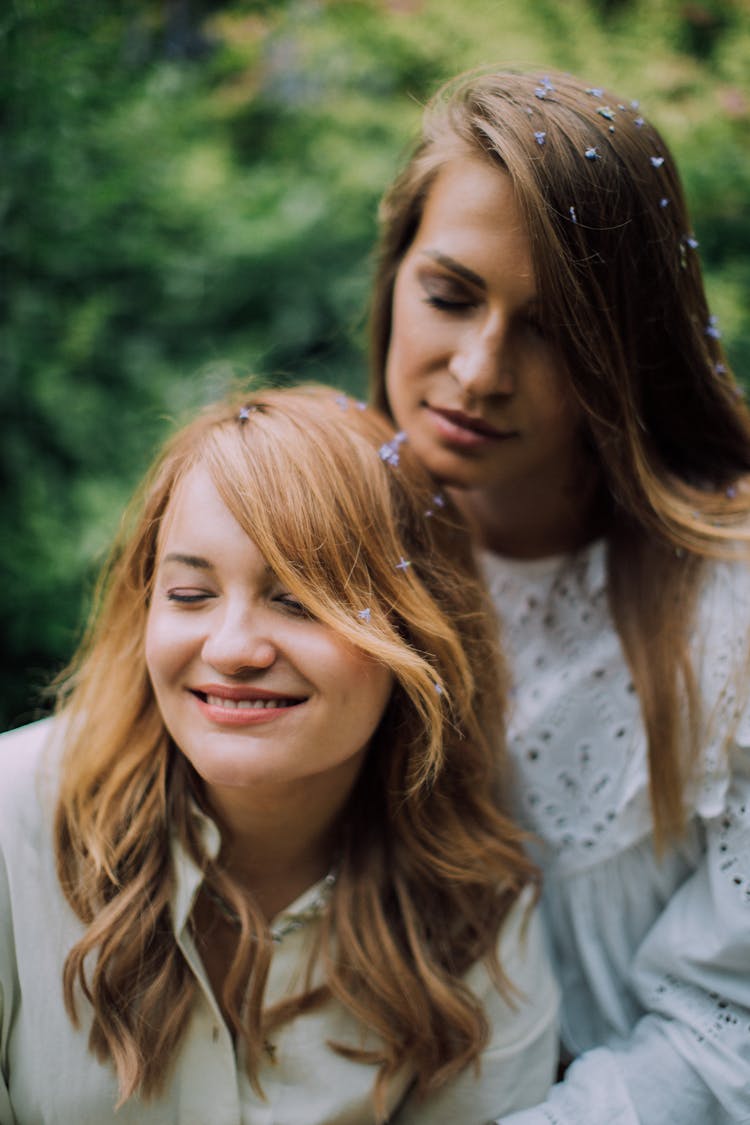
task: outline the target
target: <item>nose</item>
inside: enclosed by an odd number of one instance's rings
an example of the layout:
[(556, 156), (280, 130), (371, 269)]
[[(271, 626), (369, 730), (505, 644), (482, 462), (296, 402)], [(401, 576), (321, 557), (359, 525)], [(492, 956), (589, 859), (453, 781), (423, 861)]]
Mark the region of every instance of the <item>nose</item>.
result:
[(515, 378), (507, 331), (500, 324), (470, 325), (463, 335), (449, 362), (449, 372), (468, 396), (484, 396), (492, 394), (511, 395), (515, 388)]
[(203, 643), (202, 659), (216, 671), (227, 676), (236, 676), (240, 674), (270, 668), (278, 658), (277, 648), (262, 610), (228, 606), (221, 618), (212, 622), (211, 628)]

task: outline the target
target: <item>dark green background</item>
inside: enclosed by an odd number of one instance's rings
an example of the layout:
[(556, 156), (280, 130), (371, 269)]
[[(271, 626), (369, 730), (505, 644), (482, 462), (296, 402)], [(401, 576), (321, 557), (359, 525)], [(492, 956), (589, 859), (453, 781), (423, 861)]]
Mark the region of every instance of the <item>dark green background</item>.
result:
[(24, 721), (39, 713), (39, 689), (66, 662), (78, 636), (97, 567), (128, 495), (171, 421), (218, 392), (234, 377), (255, 372), (278, 379), (317, 378), (360, 392), (364, 389), (363, 329), (377, 201), (415, 127), (421, 103), (439, 80), (465, 67), (492, 62), (565, 69), (635, 99), (665, 132), (683, 169), (713, 306), (739, 377), (750, 377), (750, 7), (742, 0), (501, 0), (381, 0), (255, 3), (46, 0), (7, 0), (0, 19), (0, 110), (2, 118), (0, 349), (1, 471), (0, 621), (3, 635), (0, 727)]

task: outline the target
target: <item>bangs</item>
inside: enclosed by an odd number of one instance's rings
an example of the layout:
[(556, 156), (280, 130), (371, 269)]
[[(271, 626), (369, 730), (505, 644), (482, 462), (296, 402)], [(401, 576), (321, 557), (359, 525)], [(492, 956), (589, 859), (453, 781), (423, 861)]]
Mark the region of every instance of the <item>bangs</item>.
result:
[(404, 502), (394, 502), (394, 472), (382, 461), (372, 435), (363, 433), (343, 418), (332, 435), (330, 412), (318, 416), (308, 401), (297, 416), (291, 396), (276, 404), (270, 395), (257, 397), (246, 422), (228, 421), (208, 430), (194, 463), (204, 464), (227, 507), (278, 577), (312, 614), (367, 652), (389, 661), (403, 659), (402, 631), (393, 619), (404, 607), (404, 570), (398, 569), (407, 549), (399, 528), (398, 513), (404, 514)]

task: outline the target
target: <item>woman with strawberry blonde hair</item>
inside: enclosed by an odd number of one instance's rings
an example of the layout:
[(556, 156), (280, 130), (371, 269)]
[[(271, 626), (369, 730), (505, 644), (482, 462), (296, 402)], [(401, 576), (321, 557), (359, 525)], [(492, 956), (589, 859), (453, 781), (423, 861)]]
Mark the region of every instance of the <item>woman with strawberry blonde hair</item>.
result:
[(376, 413), (325, 388), (254, 392), (210, 409), (172, 438), (140, 492), (104, 576), (88, 636), (65, 681), (56, 717), (4, 736), (0, 743), (0, 1119), (4, 1125), (119, 1122), (230, 1125), (382, 1122), (479, 1125), (495, 1114), (530, 1105), (544, 1095), (555, 1069), (557, 992), (540, 943), (534, 905), (537, 874), (503, 808), (501, 668), (488, 610), (460, 519), (392, 428)]
[(750, 571), (750, 418), (721, 347), (719, 326), (706, 305), (698, 254), (673, 156), (636, 102), (569, 75), (492, 70), (458, 77), (428, 105), (417, 146), (383, 202), (380, 257), (373, 304), (373, 396), (468, 518), (501, 623), (513, 689), (507, 737), (517, 776), (514, 808), (521, 823), (538, 836), (545, 879), (543, 905), (562, 991), (562, 1041), (568, 1072), (539, 1106), (503, 1117), (504, 1125), (714, 1125), (750, 1121)]

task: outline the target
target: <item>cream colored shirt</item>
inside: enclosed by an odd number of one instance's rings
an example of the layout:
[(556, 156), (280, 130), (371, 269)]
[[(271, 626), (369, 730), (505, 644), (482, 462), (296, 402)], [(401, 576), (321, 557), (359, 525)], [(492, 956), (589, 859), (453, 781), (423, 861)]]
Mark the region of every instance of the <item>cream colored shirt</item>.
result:
[[(375, 1037), (333, 999), (321, 1010), (296, 1018), (273, 1035), (273, 1051), (260, 1075), (265, 1101), (253, 1093), (240, 1065), (190, 935), (188, 920), (202, 876), (181, 849), (175, 848), (177, 883), (173, 914), (177, 940), (199, 984), (190, 1023), (161, 1098), (148, 1104), (132, 1098), (115, 1114), (117, 1087), (112, 1067), (98, 1062), (87, 1050), (89, 1023), (81, 1001), (82, 1027), (76, 1031), (64, 1011), (61, 980), (64, 958), (84, 929), (63, 898), (56, 878), (51, 833), (55, 796), (56, 726), (49, 720), (0, 736), (0, 1125), (168, 1125), (366, 1125), (374, 1121), (371, 1098), (374, 1068), (339, 1057), (325, 1044), (329, 1039), (373, 1046)], [(556, 1063), (558, 995), (543, 948), (536, 913), (524, 928), (525, 900), (509, 916), (501, 935), (499, 955), (505, 970), (525, 997), (514, 1009), (500, 998), (481, 963), (472, 967), (465, 980), (486, 1005), (492, 1037), (483, 1057), (479, 1079), (471, 1069), (427, 1100), (419, 1103), (410, 1091), (411, 1074), (405, 1066), (390, 1090), (391, 1121), (404, 1125), (483, 1125), (492, 1117), (534, 1104), (545, 1096)], [(275, 1002), (296, 987), (318, 922), (312, 918), (283, 938), (274, 953), (267, 990), (268, 1002)], [(303, 914), (320, 889), (314, 886), (274, 921)], [(218, 848), (218, 829), (208, 820), (206, 846)]]

